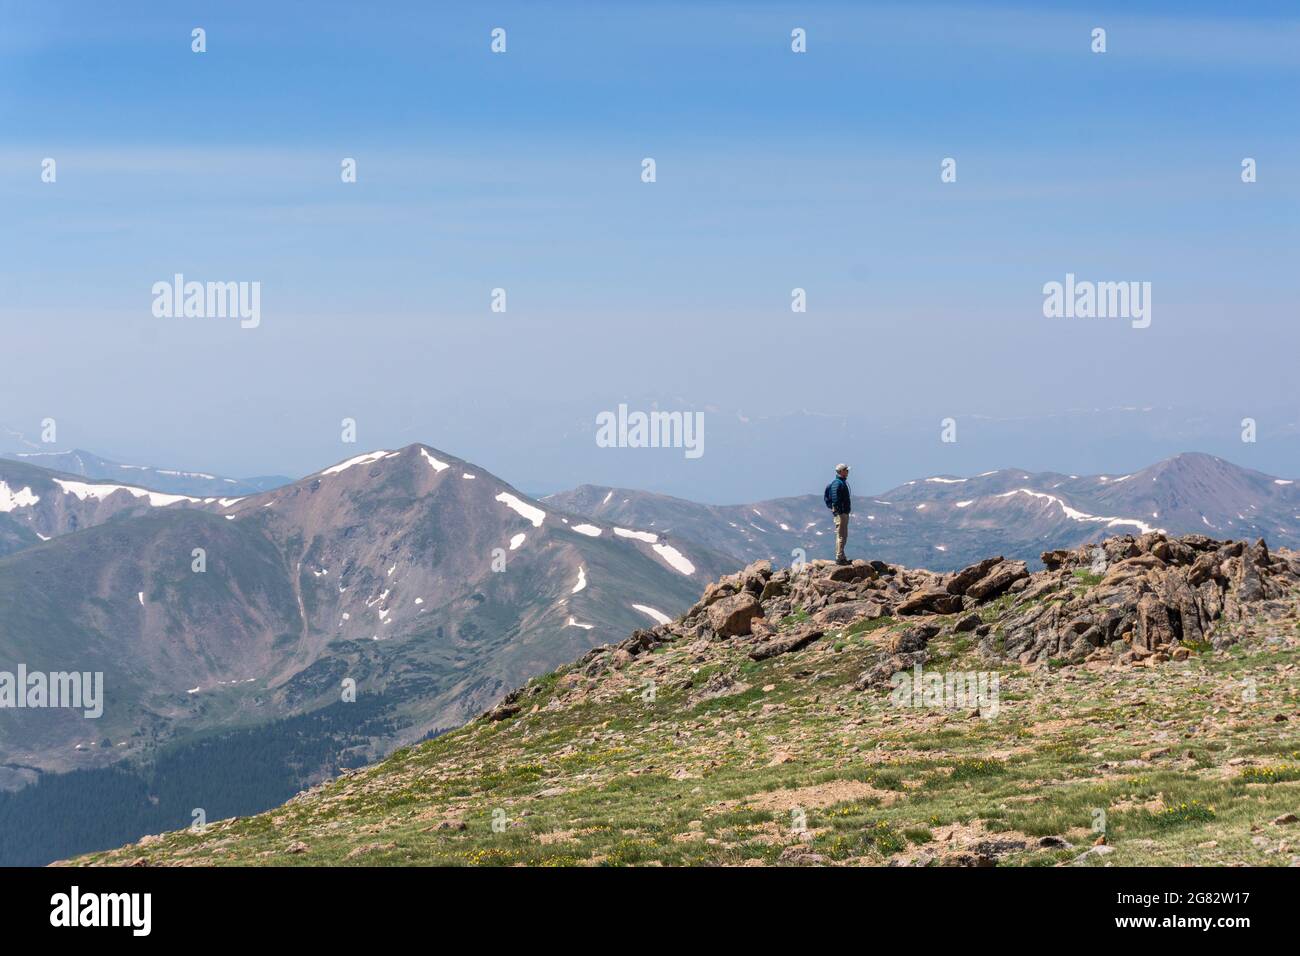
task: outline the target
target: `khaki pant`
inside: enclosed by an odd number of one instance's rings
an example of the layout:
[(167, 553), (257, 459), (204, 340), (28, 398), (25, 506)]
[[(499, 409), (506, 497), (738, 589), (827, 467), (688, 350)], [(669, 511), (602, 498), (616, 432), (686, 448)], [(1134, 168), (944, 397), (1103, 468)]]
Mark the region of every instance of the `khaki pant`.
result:
[(848, 530), (850, 514), (836, 514), (834, 518), (836, 533), (836, 560), (840, 560), (845, 559), (845, 548), (848, 536)]

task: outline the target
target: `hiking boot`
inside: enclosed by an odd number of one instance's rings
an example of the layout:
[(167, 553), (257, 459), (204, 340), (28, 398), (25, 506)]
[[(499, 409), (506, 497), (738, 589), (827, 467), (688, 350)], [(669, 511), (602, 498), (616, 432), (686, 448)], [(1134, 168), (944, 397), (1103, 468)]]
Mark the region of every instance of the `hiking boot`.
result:
[(852, 564), (850, 560), (846, 558), (837, 558), (835, 564), (841, 566)]

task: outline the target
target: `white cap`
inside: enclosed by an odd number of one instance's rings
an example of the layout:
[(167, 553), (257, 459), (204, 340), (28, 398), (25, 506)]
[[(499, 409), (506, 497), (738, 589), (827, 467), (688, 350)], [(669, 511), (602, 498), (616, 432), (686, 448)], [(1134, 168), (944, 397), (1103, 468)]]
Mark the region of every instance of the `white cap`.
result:
[(843, 463), (835, 465), (835, 470), (836, 472), (849, 470), (849, 466)]

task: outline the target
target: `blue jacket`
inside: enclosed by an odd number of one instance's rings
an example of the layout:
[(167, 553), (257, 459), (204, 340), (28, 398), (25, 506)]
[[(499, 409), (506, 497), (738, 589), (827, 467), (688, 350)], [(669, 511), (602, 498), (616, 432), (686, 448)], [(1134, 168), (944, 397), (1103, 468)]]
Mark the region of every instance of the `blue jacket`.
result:
[(851, 503), (850, 492), (847, 482), (842, 478), (836, 475), (827, 488), (824, 495), (824, 499), (834, 514), (851, 514)]

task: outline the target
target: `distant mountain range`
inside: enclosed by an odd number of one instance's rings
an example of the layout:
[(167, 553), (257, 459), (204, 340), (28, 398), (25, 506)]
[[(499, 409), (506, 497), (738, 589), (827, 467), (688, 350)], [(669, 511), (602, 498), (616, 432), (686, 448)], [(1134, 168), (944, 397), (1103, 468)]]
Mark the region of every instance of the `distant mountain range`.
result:
[[(715, 404), (695, 395), (653, 390), (611, 397), (605, 407), (613, 410), (620, 401), (642, 410), (700, 410), (705, 414), (704, 456), (690, 460), (678, 449), (609, 449), (598, 446), (591, 400), (540, 399), (527, 416), (514, 415), (509, 407), (489, 409), (487, 429), (482, 414), (468, 407), (439, 427), (444, 445), (491, 462), (493, 470), (542, 495), (566, 490), (584, 482), (609, 487), (648, 488), (688, 500), (719, 504), (759, 501), (821, 488), (823, 472), (842, 459), (855, 466), (861, 490), (879, 492), (923, 475), (973, 475), (1017, 463), (1025, 471), (1057, 471), (1082, 475), (1131, 472), (1188, 450), (1202, 451), (1265, 473), (1300, 477), (1300, 416), (1295, 405), (1263, 408), (1249, 389), (1237, 396), (1217, 395), (1212, 407), (1110, 406), (1087, 387), (1062, 391), (1077, 396), (1076, 408), (1039, 411), (1029, 403), (981, 410), (984, 398), (977, 389), (963, 408), (930, 402), (923, 387), (904, 402), (889, 401), (869, 389), (846, 401), (798, 389), (767, 400), (745, 397)], [(952, 416), (958, 441), (940, 442), (941, 421)], [(1258, 428), (1257, 442), (1242, 441), (1243, 420), (1249, 417)], [(423, 413), (412, 409), (409, 418), (419, 423)]]
[[(268, 780), (221, 810), (241, 814), (283, 799), (298, 786), (465, 722), (520, 684), (594, 647), (677, 616), (692, 604), (705, 584), (762, 557), (780, 565), (832, 555), (831, 523), (819, 493), (730, 506), (705, 505), (653, 493), (588, 485), (536, 500), (472, 463), (423, 444), (362, 454), (270, 490), (221, 496), (202, 483), (186, 492), (88, 476), (113, 464), (78, 451), (57, 460), (80, 471), (57, 471), (0, 457), (0, 670), (104, 672), (104, 716), (92, 721), (69, 709), (9, 709), (0, 723), (0, 789), (21, 787), (45, 773), (130, 764), (200, 767), (218, 779), (250, 772), (246, 752), (263, 754), (257, 772)], [(952, 571), (995, 553), (1036, 563), (1041, 552), (1154, 529), (1300, 546), (1300, 489), (1292, 480), (1264, 475), (1204, 454), (1182, 454), (1131, 474), (1084, 476), (1005, 469), (972, 476), (934, 475), (877, 494), (855, 484), (850, 554), (910, 566)], [(304, 753), (271, 746), (306, 739), (293, 720), (327, 714), (329, 744)], [(72, 806), (106, 781), (88, 777), (60, 799)], [(231, 735), (221, 761), (201, 749), (215, 735)], [(123, 818), (95, 834), (120, 842), (131, 825)], [(342, 692), (351, 681), (363, 706), (349, 711)], [(59, 853), (95, 842), (64, 836)], [(194, 806), (182, 788), (175, 805)]]
[[(362, 741), (373, 752), (462, 722), (520, 681), (600, 643), (683, 611), (706, 582), (734, 563), (700, 546), (686, 552), (647, 531), (593, 522), (533, 500), (477, 466), (425, 445), (363, 454), (272, 491), (241, 497), (184, 496), (54, 473), (19, 462), (0, 460), (0, 538), (9, 554), (0, 559), (0, 662), (24, 663), (29, 671), (104, 671), (107, 701), (103, 718), (91, 722), (70, 711), (13, 710), (0, 725), (0, 760), (45, 770), (91, 766), (150, 751), (183, 734), (270, 721), (338, 702), (343, 679), (355, 679), (359, 694), (382, 693), (392, 707), (393, 739)], [(207, 567), (194, 571), (198, 553)]]
[[(1266, 538), (1271, 545), (1300, 547), (1300, 484), (1246, 469), (1210, 455), (1185, 453), (1132, 473), (1084, 476), (1006, 468), (970, 477), (943, 475), (913, 480), (884, 492), (872, 493), (849, 478), (854, 492), (850, 553), (915, 567), (952, 571), (996, 552), (1036, 563), (1042, 550), (1075, 546), (1119, 534), (1161, 529), (1171, 534), (1199, 533), (1236, 538)], [(809, 559), (834, 556), (833, 531), (820, 493), (727, 506), (706, 505), (647, 492), (585, 485), (544, 499), (555, 506), (599, 519), (646, 528), (732, 556), (738, 565), (764, 557), (785, 565), (798, 550)]]
[(15, 460), (65, 474), (94, 479), (118, 481), (143, 486), (155, 491), (175, 494), (205, 496), (231, 496), (257, 493), (288, 483), (291, 479), (281, 476), (272, 476), (238, 479), (199, 472), (120, 463), (81, 449), (67, 451), (0, 450), (0, 458)]

